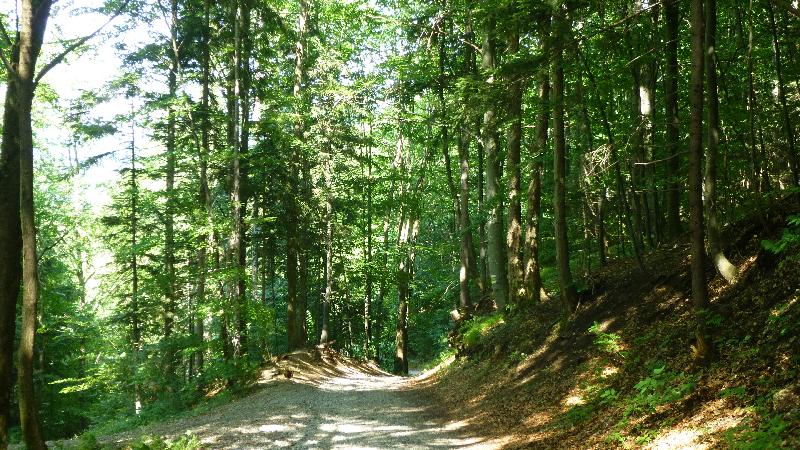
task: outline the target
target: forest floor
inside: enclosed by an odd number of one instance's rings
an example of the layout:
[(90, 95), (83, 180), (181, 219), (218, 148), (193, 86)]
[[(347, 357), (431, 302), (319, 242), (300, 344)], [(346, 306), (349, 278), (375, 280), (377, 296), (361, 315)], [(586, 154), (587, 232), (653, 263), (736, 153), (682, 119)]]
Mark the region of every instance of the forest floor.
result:
[[(125, 448), (145, 436), (158, 436), (168, 441), (174, 441), (184, 436), (194, 436), (201, 448), (226, 449), (298, 448), (309, 449), (433, 449), (437, 448), (490, 449), (499, 445), (462, 431), (462, 422), (444, 422), (439, 418), (444, 415), (431, 397), (424, 397), (415, 379), (392, 376), (371, 365), (344, 357), (331, 350), (300, 351), (283, 356), (263, 372), (252, 394), (193, 417), (168, 420), (123, 433), (99, 438), (99, 443), (116, 448)], [(62, 442), (66, 449), (78, 443)]]
[(426, 382), (428, 393), (447, 406), (448, 419), (467, 422), (465, 431), (503, 437), (503, 448), (605, 449), (610, 448), (689, 449), (733, 448), (750, 449), (800, 448), (800, 244), (787, 245), (776, 253), (763, 240), (800, 242), (800, 194), (754, 207), (751, 216), (725, 229), (726, 254), (741, 271), (737, 282), (729, 285), (709, 263), (707, 270), (711, 303), (706, 319), (716, 350), (711, 361), (699, 362), (692, 358), (695, 317), (692, 304), (688, 238), (648, 252), (644, 273), (629, 259), (618, 259), (585, 275), (580, 308), (565, 321), (554, 298), (539, 306), (505, 316), (479, 317), (465, 323), (451, 341), (460, 355)]

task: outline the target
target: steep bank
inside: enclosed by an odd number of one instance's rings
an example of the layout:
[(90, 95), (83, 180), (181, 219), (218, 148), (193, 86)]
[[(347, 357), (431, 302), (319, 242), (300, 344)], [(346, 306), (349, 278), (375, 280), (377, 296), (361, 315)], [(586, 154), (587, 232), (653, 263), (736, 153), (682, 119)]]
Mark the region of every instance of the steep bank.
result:
[(460, 358), (425, 383), (430, 393), (448, 406), (451, 419), (467, 420), (468, 430), (505, 438), (508, 448), (607, 448), (612, 446), (658, 448), (800, 448), (799, 378), (800, 352), (800, 247), (790, 243), (777, 255), (766, 249), (800, 230), (786, 223), (800, 211), (797, 195), (727, 229), (728, 256), (743, 270), (736, 285), (729, 285), (708, 266), (712, 307), (708, 317), (717, 351), (714, 361), (706, 366), (696, 365), (691, 356), (693, 318), (687, 243), (656, 250), (646, 257), (647, 272), (642, 274), (630, 261), (617, 261), (591, 274), (578, 314), (563, 323), (554, 301), (505, 319), (476, 319), (462, 327)]

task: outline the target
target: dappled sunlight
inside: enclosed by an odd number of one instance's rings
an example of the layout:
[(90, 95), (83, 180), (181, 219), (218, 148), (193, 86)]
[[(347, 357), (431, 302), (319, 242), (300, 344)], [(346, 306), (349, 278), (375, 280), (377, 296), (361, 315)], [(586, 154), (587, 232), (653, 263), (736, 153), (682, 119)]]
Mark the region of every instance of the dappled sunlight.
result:
[(672, 428), (661, 433), (649, 444), (645, 448), (650, 450), (683, 449), (699, 449), (714, 448), (718, 446), (721, 436), (724, 432), (740, 425), (749, 413), (745, 408), (728, 408), (723, 398), (707, 403), (694, 415)]
[[(165, 422), (136, 432), (163, 436), (169, 439), (176, 439), (187, 434), (194, 436), (204, 445), (218, 449), (305, 448), (335, 449), (434, 448), (494, 448), (495, 445), (464, 433), (464, 423), (443, 423), (437, 420), (431, 404), (415, 397), (411, 391), (414, 380), (375, 372), (372, 368), (349, 364), (344, 358), (330, 355), (320, 364), (314, 365), (315, 356), (308, 352), (285, 358), (265, 373), (260, 383), (262, 389), (249, 396), (195, 417)], [(119, 443), (129, 441), (134, 435), (124, 434), (113, 440)], [(293, 371), (290, 379), (285, 376), (287, 370)]]

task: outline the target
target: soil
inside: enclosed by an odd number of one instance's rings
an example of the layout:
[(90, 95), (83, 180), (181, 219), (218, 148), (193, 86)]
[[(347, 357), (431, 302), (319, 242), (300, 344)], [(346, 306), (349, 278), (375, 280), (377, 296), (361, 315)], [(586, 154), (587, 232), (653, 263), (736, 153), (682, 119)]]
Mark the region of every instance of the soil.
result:
[(299, 352), (284, 356), (271, 367), (263, 372), (255, 393), (195, 417), (165, 421), (122, 434), (100, 438), (101, 442), (121, 447), (143, 435), (157, 435), (171, 441), (187, 434), (196, 437), (206, 449), (228, 449), (301, 448), (306, 449), (432, 449), (436, 448), (485, 449), (495, 448), (499, 445), (465, 432), (461, 422), (446, 422), (437, 418), (443, 415), (432, 397), (425, 397), (415, 379), (392, 376), (371, 365), (345, 358), (329, 350)]

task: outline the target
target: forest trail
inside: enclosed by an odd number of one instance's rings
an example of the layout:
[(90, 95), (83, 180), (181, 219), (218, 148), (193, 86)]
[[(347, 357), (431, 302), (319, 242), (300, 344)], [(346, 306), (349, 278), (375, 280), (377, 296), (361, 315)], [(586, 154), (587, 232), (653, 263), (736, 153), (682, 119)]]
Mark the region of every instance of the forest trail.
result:
[[(120, 445), (144, 435), (156, 435), (173, 440), (189, 433), (199, 440), (204, 449), (258, 449), (273, 448), (332, 449), (385, 449), (389, 448), (420, 449), (452, 448), (465, 449), (491, 449), (499, 446), (481, 437), (465, 434), (462, 423), (444, 423), (437, 414), (438, 404), (421, 394), (417, 379), (392, 376), (372, 366), (339, 356), (333, 352), (295, 352), (263, 372), (255, 393), (193, 417), (164, 421), (134, 431), (99, 439), (105, 443)], [(286, 378), (287, 369), (292, 372), (291, 379)]]

